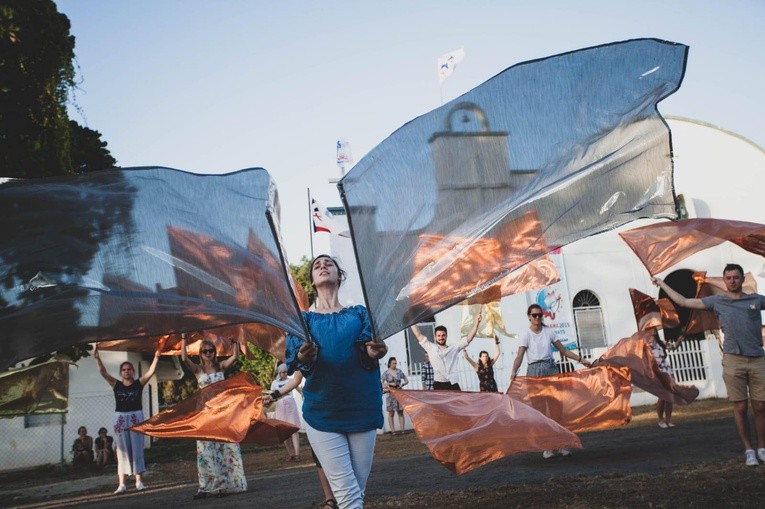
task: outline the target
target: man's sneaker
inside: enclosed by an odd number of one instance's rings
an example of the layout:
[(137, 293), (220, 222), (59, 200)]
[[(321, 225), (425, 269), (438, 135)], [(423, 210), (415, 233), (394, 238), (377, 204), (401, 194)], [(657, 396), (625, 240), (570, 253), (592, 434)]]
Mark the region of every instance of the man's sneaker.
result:
[(137, 481), (135, 487), (136, 485), (136, 490), (141, 491), (145, 489), (145, 485), (140, 481)]
[(543, 453), (543, 458), (545, 459), (549, 459), (555, 456), (555, 452), (551, 450), (545, 450)]
[(125, 485), (124, 484), (120, 484), (116, 490), (115, 489), (114, 494), (121, 494), (126, 492), (127, 490)]
[(570, 450), (565, 448), (561, 448), (559, 451), (560, 455), (564, 457), (570, 456), (571, 455), (571, 451)]
[(758, 466), (759, 464), (754, 450), (750, 449), (745, 451), (746, 461), (746, 465), (749, 466)]
[(757, 451), (757, 455), (760, 460), (761, 461), (765, 462), (765, 448), (758, 448)]

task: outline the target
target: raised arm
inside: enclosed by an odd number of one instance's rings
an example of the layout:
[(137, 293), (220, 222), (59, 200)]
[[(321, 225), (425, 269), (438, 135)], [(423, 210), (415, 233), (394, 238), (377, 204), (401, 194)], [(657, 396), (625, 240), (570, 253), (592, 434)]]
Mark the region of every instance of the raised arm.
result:
[(475, 322), (471, 330), (466, 337), (467, 343), (469, 344), (474, 338), (477, 333), (482, 317), (482, 311), (479, 311), (477, 315), (476, 316)]
[(427, 340), (427, 338), (422, 334), (417, 325), (413, 325), (409, 327), (411, 331), (414, 334), (417, 339), (418, 343), (422, 344), (423, 342)]
[(663, 290), (672, 301), (682, 307), (692, 309), (706, 309), (706, 307), (701, 299), (695, 298), (687, 298), (682, 295), (673, 289), (661, 279), (654, 276), (651, 281), (655, 285)]
[(182, 339), (181, 346), (181, 352), (182, 360), (191, 372), (196, 376), (200, 370), (199, 366), (188, 357), (187, 348), (187, 342), (185, 333), (181, 335)]
[(234, 350), (234, 352), (231, 356), (224, 360), (220, 362), (220, 368), (224, 371), (230, 367), (238, 358), (240, 352), (239, 345), (237, 341), (232, 341)]
[(98, 369), (102, 377), (106, 380), (108, 384), (113, 388), (117, 381), (113, 376), (109, 375), (105, 368), (101, 359), (100, 360), (100, 355), (97, 342), (94, 346), (94, 351), (93, 355), (96, 360)]
[(495, 341), (495, 351), (494, 356), (490, 361), (490, 365), (494, 365), (498, 360), (500, 356), (501, 352), (500, 351), (500, 344), (498, 336), (495, 333), (494, 337)]
[(473, 369), (477, 369), (478, 367), (476, 362), (471, 358), (467, 352), (467, 350), (463, 350), (463, 353), (464, 357), (469, 363), (473, 368)]
[(145, 374), (139, 378), (139, 381), (143, 387), (154, 374), (157, 366), (161, 350), (161, 346), (158, 347), (155, 353), (154, 358), (149, 368)]

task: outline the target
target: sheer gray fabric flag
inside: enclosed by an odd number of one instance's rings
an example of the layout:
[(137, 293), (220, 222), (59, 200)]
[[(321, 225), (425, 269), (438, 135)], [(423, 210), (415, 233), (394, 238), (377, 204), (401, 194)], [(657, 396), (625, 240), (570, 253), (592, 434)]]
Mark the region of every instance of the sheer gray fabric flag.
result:
[(0, 185), (0, 272), (3, 284), (0, 290), (0, 361), (2, 368), (24, 359), (87, 341), (155, 336), (168, 333), (200, 330), (224, 325), (257, 322), (271, 326), (277, 335), (283, 330), (302, 337), (306, 336), (288, 267), (279, 242), (279, 202), (276, 187), (267, 171), (259, 168), (222, 175), (200, 175), (164, 168), (141, 168), (104, 171), (70, 177), (8, 181)]
[(687, 46), (653, 39), (640, 39), (591, 48), (515, 65), (451, 102), (404, 125), (364, 157), (338, 184), (348, 214), (370, 317), (377, 336), (385, 338), (479, 292), (555, 248), (642, 217), (676, 217), (669, 129), (657, 111), (657, 103), (678, 89), (685, 70)]

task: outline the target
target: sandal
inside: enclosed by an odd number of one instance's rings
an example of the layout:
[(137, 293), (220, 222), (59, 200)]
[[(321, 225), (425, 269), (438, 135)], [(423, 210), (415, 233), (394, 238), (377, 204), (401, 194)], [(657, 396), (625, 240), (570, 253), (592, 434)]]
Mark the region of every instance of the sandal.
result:
[(335, 499), (327, 499), (322, 503), (316, 506), (316, 509), (339, 509), (339, 507)]

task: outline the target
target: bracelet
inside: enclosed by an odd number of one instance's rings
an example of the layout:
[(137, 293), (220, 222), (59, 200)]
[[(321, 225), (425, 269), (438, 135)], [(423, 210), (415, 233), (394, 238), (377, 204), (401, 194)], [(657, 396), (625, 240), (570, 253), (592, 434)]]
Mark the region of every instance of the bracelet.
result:
[(277, 400), (283, 395), (277, 390), (273, 390), (275, 391), (272, 391), (271, 395), (270, 395), (273, 400)]

